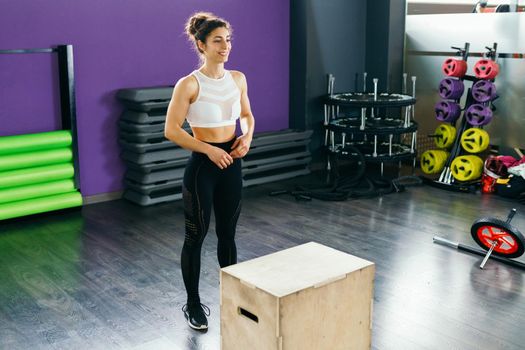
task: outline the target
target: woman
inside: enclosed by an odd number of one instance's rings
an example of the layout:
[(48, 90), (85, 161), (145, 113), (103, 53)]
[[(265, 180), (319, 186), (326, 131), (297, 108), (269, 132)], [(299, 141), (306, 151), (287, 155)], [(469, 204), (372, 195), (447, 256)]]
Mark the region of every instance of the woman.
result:
[[(186, 166), (183, 182), (183, 196), (185, 212), (185, 240), (181, 256), (181, 267), (187, 294), (187, 303), (182, 309), (190, 327), (199, 330), (206, 330), (208, 325), (209, 308), (201, 303), (198, 291), (200, 270), (201, 248), (208, 229), (212, 204), (214, 208), (218, 241), (217, 253), (220, 266), (224, 267), (236, 263), (237, 258), (234, 237), (241, 204), (242, 177), (241, 172), (241, 158), (249, 152), (254, 130), (254, 119), (248, 98), (246, 77), (240, 72), (225, 70), (224, 65), (227, 61), (231, 48), (231, 28), (228, 22), (209, 13), (195, 13), (187, 20), (186, 31), (190, 39), (194, 43), (202, 64), (200, 68), (177, 82), (168, 109), (164, 136), (182, 147), (193, 151)], [(189, 134), (181, 127), (186, 118), (194, 135)], [(236, 138), (236, 121), (239, 117), (242, 135)]]

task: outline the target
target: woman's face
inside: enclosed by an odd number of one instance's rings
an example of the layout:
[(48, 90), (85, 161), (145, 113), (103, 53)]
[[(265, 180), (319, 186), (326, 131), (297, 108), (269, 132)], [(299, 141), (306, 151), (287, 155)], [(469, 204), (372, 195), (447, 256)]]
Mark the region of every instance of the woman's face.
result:
[(199, 46), (207, 60), (216, 63), (222, 63), (227, 62), (228, 58), (231, 48), (231, 36), (228, 28), (220, 27), (213, 30), (208, 36), (204, 44), (200, 41), (198, 42)]

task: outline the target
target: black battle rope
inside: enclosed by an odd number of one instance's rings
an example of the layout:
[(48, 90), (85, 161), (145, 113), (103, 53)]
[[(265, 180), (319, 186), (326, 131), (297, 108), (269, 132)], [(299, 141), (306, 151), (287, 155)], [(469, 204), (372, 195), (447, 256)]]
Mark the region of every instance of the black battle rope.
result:
[[(413, 182), (414, 177), (401, 177), (397, 179), (391, 180), (385, 177), (377, 179), (371, 179), (365, 176), (366, 165), (364, 155), (355, 147), (351, 146), (347, 146), (338, 154), (331, 157), (332, 163), (333, 179), (332, 184), (321, 186), (298, 186), (292, 191), (274, 191), (269, 194), (272, 196), (283, 194), (291, 194), (298, 200), (310, 200), (313, 198), (328, 201), (343, 201), (349, 198), (369, 198), (395, 192), (399, 192), (403, 191), (405, 186), (416, 184), (421, 184), (421, 181), (417, 183)], [(356, 159), (357, 167), (352, 169), (352, 174), (340, 174), (339, 159), (349, 154)]]

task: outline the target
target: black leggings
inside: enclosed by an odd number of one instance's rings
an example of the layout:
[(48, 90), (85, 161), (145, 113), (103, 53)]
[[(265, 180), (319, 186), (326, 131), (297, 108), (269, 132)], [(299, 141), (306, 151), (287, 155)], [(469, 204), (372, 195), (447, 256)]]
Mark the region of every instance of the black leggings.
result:
[[(183, 195), (185, 215), (185, 239), (181, 256), (181, 267), (188, 298), (188, 303), (199, 303), (200, 299), (198, 291), (201, 259), (201, 248), (209, 227), (212, 204), (214, 208), (218, 243), (217, 254), (220, 267), (225, 267), (237, 263), (237, 253), (234, 238), (241, 205), (241, 192), (242, 186), (241, 163), (240, 159), (235, 159), (233, 164), (222, 170), (209, 159), (205, 154), (193, 152), (190, 157), (185, 169), (183, 184)], [(212, 145), (221, 148), (229, 153), (235, 139), (224, 143), (209, 143)]]

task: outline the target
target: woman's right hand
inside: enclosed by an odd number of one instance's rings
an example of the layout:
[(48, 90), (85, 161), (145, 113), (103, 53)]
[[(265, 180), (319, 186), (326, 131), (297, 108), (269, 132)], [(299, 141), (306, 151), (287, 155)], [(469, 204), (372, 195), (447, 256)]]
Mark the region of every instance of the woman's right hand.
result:
[(226, 152), (220, 148), (212, 146), (212, 148), (208, 151), (207, 155), (210, 160), (217, 165), (220, 169), (224, 169), (228, 167), (229, 165), (233, 164), (233, 158)]

